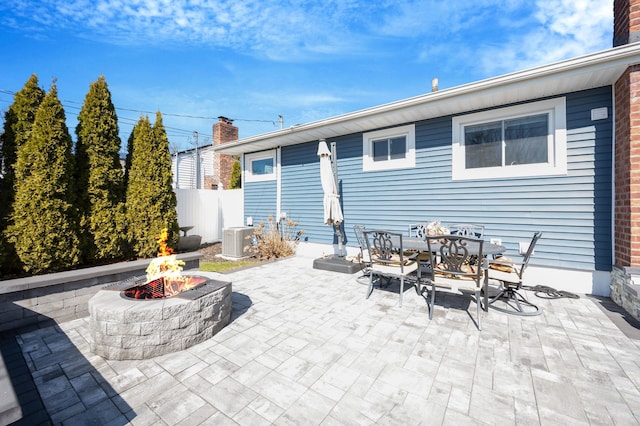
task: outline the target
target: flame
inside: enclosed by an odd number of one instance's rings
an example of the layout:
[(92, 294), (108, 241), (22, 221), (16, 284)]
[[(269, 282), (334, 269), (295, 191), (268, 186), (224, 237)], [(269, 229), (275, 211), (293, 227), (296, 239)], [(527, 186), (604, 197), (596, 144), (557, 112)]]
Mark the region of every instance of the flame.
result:
[[(173, 250), (167, 245), (168, 233), (166, 227), (157, 238), (159, 245), (159, 253), (158, 257), (152, 260), (146, 270), (147, 278), (147, 283), (160, 279), (162, 280), (164, 288), (164, 296), (171, 296), (192, 288), (206, 281), (203, 277), (182, 276), (181, 273), (185, 262), (181, 260), (176, 259), (176, 255), (172, 254)], [(146, 295), (139, 297), (137, 293), (131, 293), (136, 298), (147, 298)]]
[(165, 296), (171, 296), (190, 289), (206, 281), (206, 279), (201, 277), (187, 276), (180, 276), (178, 277), (164, 278), (164, 288)]
[(158, 256), (162, 257), (163, 256), (168, 256), (172, 254), (173, 253), (173, 249), (167, 245), (168, 236), (168, 232), (167, 228), (163, 228), (160, 234), (156, 239), (159, 245), (159, 251)]
[(181, 260), (177, 260), (175, 255), (160, 256), (152, 260), (146, 270), (147, 276), (147, 281), (151, 281), (158, 278), (167, 277), (175, 278), (180, 276), (182, 268), (185, 263)]

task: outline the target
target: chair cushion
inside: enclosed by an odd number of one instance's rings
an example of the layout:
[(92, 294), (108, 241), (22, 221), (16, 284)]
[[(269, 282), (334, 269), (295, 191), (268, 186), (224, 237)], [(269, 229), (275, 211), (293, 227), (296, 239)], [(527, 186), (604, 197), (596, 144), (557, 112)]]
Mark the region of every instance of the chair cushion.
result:
[(509, 273), (514, 271), (514, 262), (511, 258), (504, 256), (498, 256), (493, 260), (489, 262), (489, 268), (495, 270), (504, 272)]
[(437, 287), (446, 287), (451, 289), (454, 291), (464, 290), (471, 291), (478, 291), (482, 289), (482, 284), (478, 285), (474, 279), (466, 278), (453, 278), (441, 275), (436, 275), (432, 281), (431, 279), (431, 284)]
[[(436, 265), (435, 271), (437, 274), (441, 274), (447, 276), (453, 276), (452, 274), (447, 272), (448, 268), (446, 264), (444, 263), (438, 263), (440, 264)], [(477, 273), (477, 266), (473, 265), (465, 264), (466, 265), (462, 265), (461, 270), (466, 273), (473, 274)]]
[[(389, 260), (389, 262), (382, 262), (384, 261), (376, 262), (374, 259), (374, 262), (379, 263), (383, 265), (400, 265), (400, 258), (399, 254), (394, 253)], [(408, 256), (414, 255), (413, 254), (415, 253), (410, 253), (408, 252), (403, 255), (403, 259), (402, 260), (404, 265), (408, 265), (414, 261), (414, 259)]]
[(406, 263), (402, 269), (399, 262), (387, 264), (388, 263), (379, 263), (374, 261), (371, 267), (373, 271), (381, 274), (394, 275), (398, 276), (403, 275), (407, 275), (417, 270), (418, 262), (413, 261)]
[(490, 268), (487, 270), (488, 278), (510, 283), (519, 284), (520, 282), (520, 277), (515, 271), (507, 272)]

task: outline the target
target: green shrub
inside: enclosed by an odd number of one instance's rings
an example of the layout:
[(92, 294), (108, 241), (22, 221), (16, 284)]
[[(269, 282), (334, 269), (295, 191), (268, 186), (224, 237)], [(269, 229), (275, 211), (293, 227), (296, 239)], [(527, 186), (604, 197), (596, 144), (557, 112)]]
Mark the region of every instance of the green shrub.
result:
[(236, 159), (233, 164), (232, 167), (230, 179), (229, 189), (240, 189), (241, 187), (241, 169), (240, 162)]
[(136, 255), (140, 257), (156, 257), (158, 246), (156, 239), (165, 227), (168, 232), (168, 245), (175, 249), (179, 234), (176, 208), (177, 202), (172, 186), (171, 160), (168, 141), (161, 114), (157, 112), (155, 125), (151, 127), (148, 117), (142, 117), (133, 129), (132, 140), (131, 167), (128, 173), (128, 181), (126, 193), (126, 214), (129, 240)]
[(13, 103), (9, 107), (5, 114), (3, 131), (0, 135), (1, 154), (4, 165), (3, 177), (0, 181), (0, 275), (19, 272), (22, 268), (14, 247), (5, 234), (11, 219), (11, 212), (15, 197), (15, 170), (17, 158), (17, 151), (26, 141), (30, 135), (37, 111), (45, 95), (45, 91), (39, 87), (37, 75), (32, 74), (22, 89), (15, 94)]
[(98, 80), (91, 84), (78, 118), (76, 152), (76, 181), (83, 239), (83, 250), (86, 261), (93, 262), (97, 260), (122, 258), (125, 253), (124, 193), (123, 174), (119, 159), (120, 141), (117, 117), (104, 76), (100, 76)]
[(73, 168), (72, 142), (66, 125), (65, 114), (57, 95), (57, 89), (54, 83), (37, 110), (29, 138), (18, 148), (15, 172), (15, 202), (7, 234), (27, 272), (36, 273), (68, 269), (80, 262), (77, 213), (73, 203), (73, 188), (72, 184)]

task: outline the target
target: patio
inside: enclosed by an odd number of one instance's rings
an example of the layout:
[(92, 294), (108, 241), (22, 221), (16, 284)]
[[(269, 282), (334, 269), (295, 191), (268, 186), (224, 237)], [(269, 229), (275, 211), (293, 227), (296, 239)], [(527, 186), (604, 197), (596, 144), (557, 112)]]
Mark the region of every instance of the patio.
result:
[(542, 299), (528, 293), (545, 311), (542, 316), (525, 318), (489, 311), (483, 318), (483, 330), (479, 332), (462, 304), (466, 298), (438, 296), (432, 322), (428, 318), (427, 302), (408, 287), (402, 308), (398, 307), (398, 284), (383, 290), (376, 288), (370, 298), (365, 300), (366, 280), (358, 280), (360, 274), (348, 275), (312, 268), (312, 258), (299, 256), (226, 274), (233, 283), (233, 310), (231, 323), (212, 338), (186, 350), (142, 361), (107, 361), (89, 352), (88, 319), (80, 319), (22, 334), (17, 339), (52, 422), (144, 425), (148, 424), (324, 424), (640, 424), (640, 342), (637, 329), (625, 330), (628, 324), (616, 325), (616, 314), (607, 314), (599, 305), (601, 301), (583, 295), (578, 299)]

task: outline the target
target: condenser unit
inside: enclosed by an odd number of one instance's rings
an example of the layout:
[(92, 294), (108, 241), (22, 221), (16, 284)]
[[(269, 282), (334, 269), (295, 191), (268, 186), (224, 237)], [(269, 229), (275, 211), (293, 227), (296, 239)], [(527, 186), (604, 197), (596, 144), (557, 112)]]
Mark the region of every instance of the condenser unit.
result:
[(254, 227), (232, 227), (230, 228), (223, 229), (222, 248), (222, 255), (225, 256), (238, 258), (248, 256), (248, 252), (245, 252), (245, 247), (251, 245), (252, 241), (251, 236), (253, 235)]

